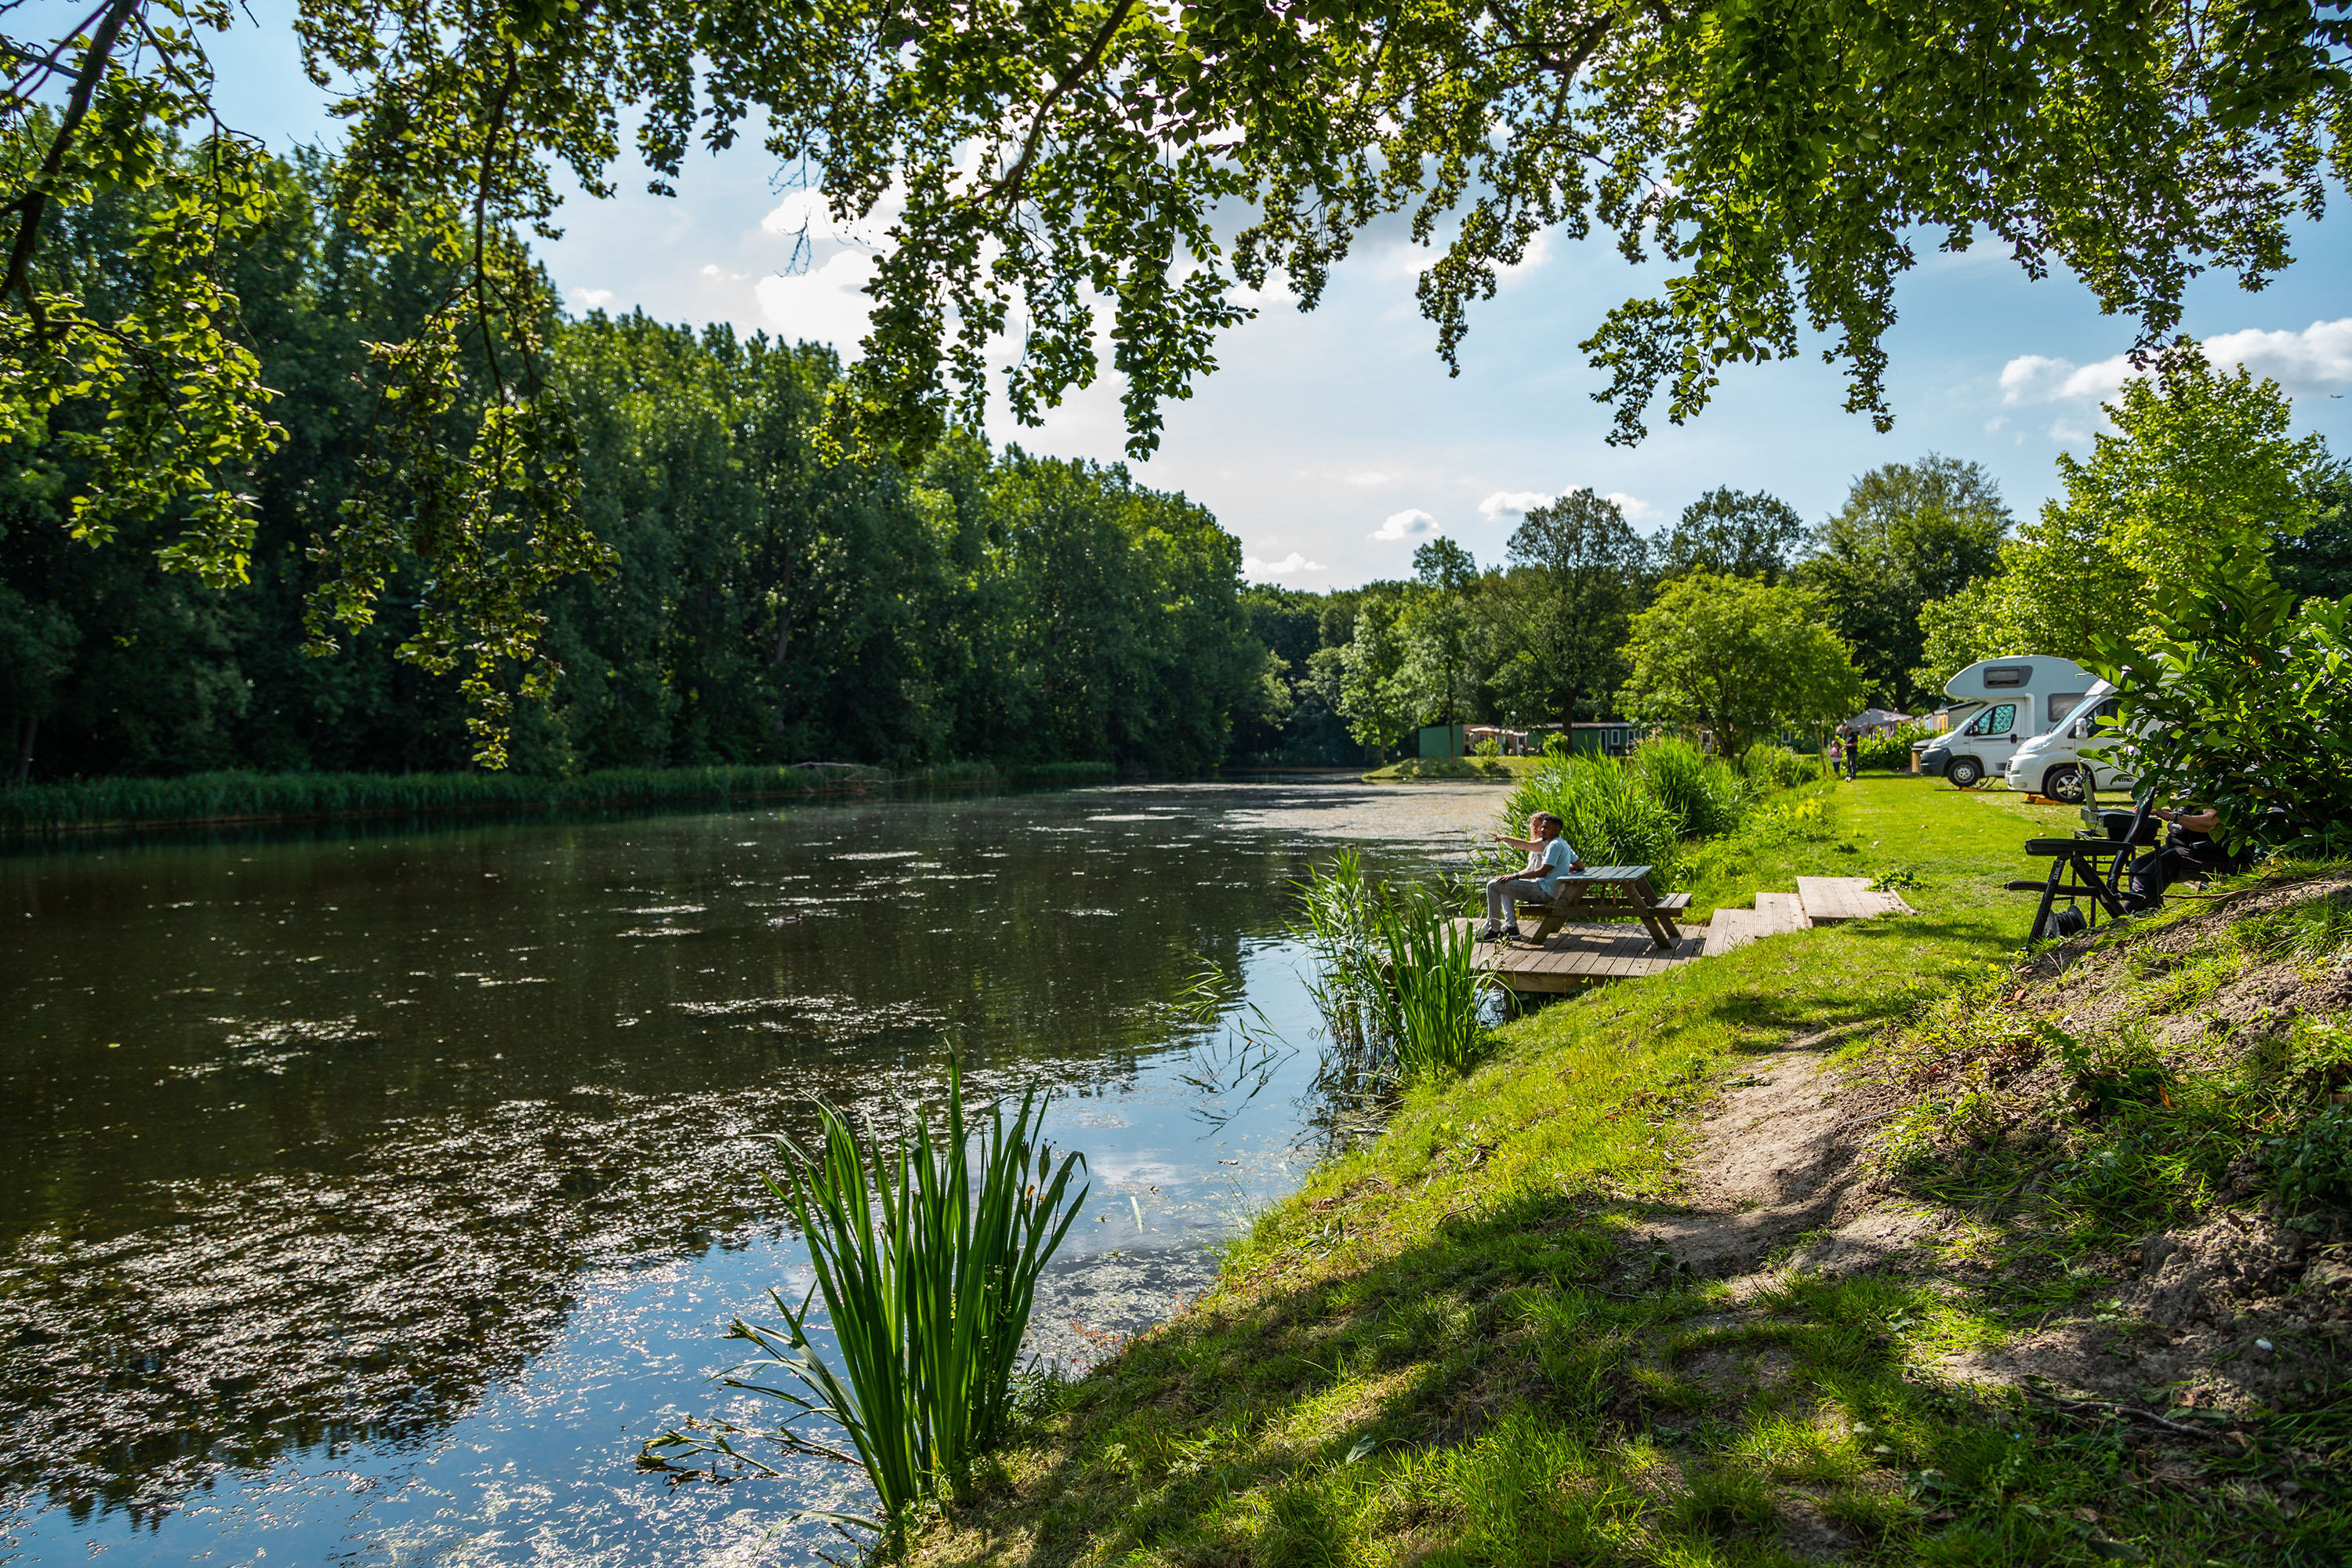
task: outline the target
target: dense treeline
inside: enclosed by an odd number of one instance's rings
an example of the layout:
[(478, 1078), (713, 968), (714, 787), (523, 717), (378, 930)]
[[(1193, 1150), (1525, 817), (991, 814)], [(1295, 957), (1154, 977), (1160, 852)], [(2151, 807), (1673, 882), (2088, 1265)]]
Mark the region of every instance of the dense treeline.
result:
[[(834, 759), (909, 766), (958, 759), (1018, 767), (1089, 761), (1150, 772), (1199, 771), (1224, 755), (1234, 713), (1264, 700), (1263, 657), (1238, 603), (1240, 548), (1204, 509), (1133, 483), (1122, 468), (1043, 459), (950, 437), (914, 470), (823, 458), (818, 421), (842, 372), (829, 350), (602, 315), (551, 325), (553, 367), (577, 413), (588, 520), (619, 561), (608, 576), (567, 579), (546, 602), (546, 647), (565, 670), (549, 701), (516, 704), (512, 765), (531, 773)], [(456, 684), (392, 657), (415, 624), (419, 583), (394, 577), (380, 615), (331, 658), (304, 658), (304, 605), (319, 572), (309, 550), (358, 485), (376, 408), (365, 344), (403, 334), (446, 280), (429, 253), (377, 254), (352, 242), (318, 195), (323, 172), (282, 166), (286, 216), (236, 258), (237, 292), (286, 441), (253, 479), (257, 528), (248, 587), (217, 590), (162, 569), (155, 553), (179, 520), (157, 519), (98, 550), (71, 538), (69, 500), (82, 487), (68, 408), (47, 447), (0, 449), (0, 739), (12, 781), (225, 770), (418, 772), (466, 767), (470, 748)], [(136, 215), (119, 205), (89, 211), (57, 238), (101, 258), (122, 255)]]
[(1762, 584), (1796, 613), (1831, 627), (1851, 656), (1874, 700), (1898, 708), (1934, 699), (1921, 685), (1921, 606), (1979, 579), (1992, 568), (2011, 521), (1994, 483), (1979, 465), (1931, 455), (1916, 463), (1886, 465), (1858, 479), (1841, 511), (1809, 531), (1794, 509), (1773, 496), (1719, 488), (1687, 506), (1675, 527), (1646, 537), (1635, 531), (1614, 502), (1580, 489), (1528, 511), (1507, 542), (1504, 562), (1482, 567), (1455, 542), (1440, 537), (1415, 552), (1415, 578), (1324, 595), (1253, 586), (1244, 599), (1254, 629), (1277, 659), (1273, 692), (1244, 723), (1240, 746), (1262, 756), (1295, 762), (1342, 761), (1401, 744), (1417, 725), (1452, 721), (1523, 725), (1623, 716), (1634, 666), (1636, 618), (1672, 584), (1722, 579)]

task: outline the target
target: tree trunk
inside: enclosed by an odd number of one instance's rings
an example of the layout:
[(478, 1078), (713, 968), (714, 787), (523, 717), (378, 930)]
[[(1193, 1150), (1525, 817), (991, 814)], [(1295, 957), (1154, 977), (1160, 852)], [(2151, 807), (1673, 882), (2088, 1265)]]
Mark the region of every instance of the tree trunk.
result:
[(22, 724), (13, 782), (15, 787), (23, 787), (29, 783), (29, 772), (34, 752), (38, 723), (37, 712), (26, 715)]

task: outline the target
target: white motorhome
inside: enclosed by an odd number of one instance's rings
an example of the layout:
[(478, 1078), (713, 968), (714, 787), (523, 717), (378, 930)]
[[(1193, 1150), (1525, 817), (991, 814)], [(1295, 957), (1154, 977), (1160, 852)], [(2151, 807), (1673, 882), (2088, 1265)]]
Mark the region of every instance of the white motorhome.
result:
[(2072, 805), (2086, 801), (2089, 790), (2127, 790), (2133, 787), (2133, 777), (2111, 759), (2085, 759), (2081, 752), (2116, 744), (2117, 736), (2099, 733), (2098, 721), (2114, 716), (2117, 709), (2116, 688), (2105, 681), (2097, 681), (2059, 728), (2018, 746), (2007, 764), (2004, 776), (2011, 790), (2037, 793)]
[(2007, 773), (2009, 763), (2020, 746), (2061, 727), (2085, 699), (2095, 679), (2074, 661), (2053, 656), (2023, 655), (1979, 661), (1956, 674), (1944, 689), (1956, 707), (1952, 729), (1930, 740), (1918, 756), (1919, 772), (1945, 776), (1957, 787), (1971, 788), (1989, 775)]

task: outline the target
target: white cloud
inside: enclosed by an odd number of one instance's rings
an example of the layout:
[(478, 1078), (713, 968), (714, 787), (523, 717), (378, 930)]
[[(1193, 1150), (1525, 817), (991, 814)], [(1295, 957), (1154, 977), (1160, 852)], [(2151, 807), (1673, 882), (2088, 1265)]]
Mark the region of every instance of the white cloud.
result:
[(1639, 498), (1624, 492), (1610, 492), (1603, 498), (1616, 505), (1624, 518), (1630, 521), (1638, 521), (1654, 514), (1656, 510), (1653, 505)]
[(866, 329), (872, 301), (861, 289), (875, 269), (875, 258), (863, 251), (846, 250), (837, 252), (821, 267), (799, 274), (772, 274), (760, 279), (754, 289), (766, 321), (788, 339), (806, 339), (828, 342), (846, 355), (853, 353)]
[(2302, 395), (2338, 389), (2352, 382), (2352, 316), (2331, 321), (2315, 321), (2302, 332), (2246, 331), (2221, 335), (2205, 341), (2206, 356), (2219, 363), (2239, 363), (2257, 376), (2273, 378), (2291, 395)]
[(1521, 515), (1532, 509), (1550, 504), (1555, 498), (1548, 493), (1530, 491), (1496, 491), (1479, 502), (1478, 510), (1481, 516), (1490, 521), (1499, 521), (1502, 517)]
[(867, 218), (837, 221), (831, 216), (824, 193), (811, 188), (786, 192), (780, 203), (761, 219), (761, 227), (767, 234), (793, 238), (804, 235), (809, 241), (867, 247), (879, 245), (895, 204), (888, 195)]
[(1396, 541), (1432, 535), (1436, 531), (1436, 521), (1431, 513), (1416, 509), (1411, 509), (1391, 514), (1385, 519), (1381, 528), (1367, 537), (1376, 541)]
[[(2220, 366), (2242, 365), (2258, 376), (2275, 379), (2289, 395), (2307, 395), (2352, 384), (2352, 316), (2332, 321), (2315, 321), (2302, 331), (2246, 330), (2206, 339), (2202, 349), (2208, 360)], [(2011, 359), (1998, 378), (2004, 405), (2014, 405), (2074, 401), (2107, 401), (2129, 380), (2147, 372), (2134, 368), (2127, 356), (2118, 355), (2084, 366), (2059, 358), (2031, 354)]]
[(1285, 575), (1299, 572), (1322, 572), (1329, 569), (1321, 563), (1308, 560), (1300, 552), (1294, 551), (1283, 560), (1269, 562), (1252, 556), (1245, 556), (1243, 567), (1244, 576), (1255, 578)]
[(571, 297), (590, 310), (605, 309), (612, 304), (615, 297), (614, 290), (574, 288), (570, 290)]
[(1371, 488), (1390, 483), (1402, 477), (1400, 474), (1380, 470), (1360, 470), (1347, 474), (1344, 479), (1348, 484), (1363, 488)]

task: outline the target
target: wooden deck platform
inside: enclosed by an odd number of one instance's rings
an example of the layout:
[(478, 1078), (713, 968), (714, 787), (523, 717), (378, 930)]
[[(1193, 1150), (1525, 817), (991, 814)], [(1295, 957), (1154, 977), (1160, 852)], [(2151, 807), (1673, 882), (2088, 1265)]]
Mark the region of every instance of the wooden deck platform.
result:
[(1592, 983), (1653, 973), (1706, 956), (1720, 954), (1756, 940), (1850, 921), (1915, 912), (1895, 893), (1871, 890), (1865, 879), (1802, 878), (1795, 893), (1759, 891), (1753, 909), (1718, 908), (1705, 928), (1685, 928), (1684, 938), (1671, 949), (1658, 947), (1638, 923), (1565, 923), (1539, 947), (1530, 943), (1475, 943), (1475, 962), (1516, 993), (1568, 992)]
[(1637, 922), (1624, 921), (1611, 923), (1568, 923), (1538, 947), (1529, 943), (1475, 943), (1475, 953), (1479, 966), (1495, 973), (1506, 987), (1518, 993), (1558, 993), (1577, 990), (1590, 984), (1658, 973), (1701, 957), (1706, 943), (1704, 931), (1689, 931), (1671, 950), (1658, 947)]

